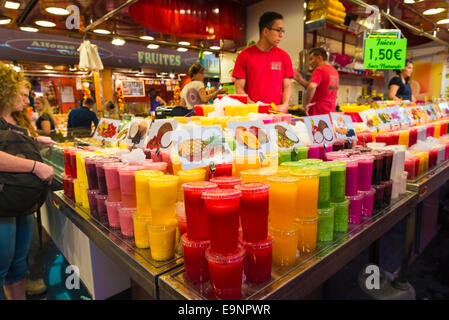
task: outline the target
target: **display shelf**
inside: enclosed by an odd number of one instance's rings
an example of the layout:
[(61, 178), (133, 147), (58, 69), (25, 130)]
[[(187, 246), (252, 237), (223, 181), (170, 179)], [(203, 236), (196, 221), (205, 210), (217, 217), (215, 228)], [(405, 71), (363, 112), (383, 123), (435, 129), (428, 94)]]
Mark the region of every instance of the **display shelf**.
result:
[(344, 71), (337, 70), (339, 71), (337, 72), (341, 75), (353, 76), (354, 77), (370, 79), (379, 80), (383, 80), (386, 79), (382, 76), (364, 75), (366, 74), (360, 75), (362, 74), (357, 74)]
[[(398, 199), (394, 201), (386, 208), (380, 211), (374, 212), (372, 217), (364, 217), (359, 225), (351, 225), (347, 233), (336, 233), (332, 242), (324, 243), (318, 243), (316, 250), (312, 253), (305, 255), (299, 255), (295, 265), (291, 267), (273, 267), (271, 282), (259, 285), (249, 284), (244, 281), (242, 291), (242, 299), (247, 300), (280, 299), (303, 299), (334, 274), (406, 216), (414, 211), (417, 203), (417, 192), (408, 191)], [(181, 266), (159, 277), (159, 291), (161, 299), (214, 299), (210, 283), (198, 284), (193, 284), (185, 278), (185, 269)]]
[(159, 297), (157, 282), (159, 276), (183, 264), (182, 254), (177, 253), (173, 259), (163, 262), (157, 262), (151, 258), (150, 249), (139, 249), (135, 247), (133, 239), (126, 239), (121, 235), (119, 230), (111, 229), (102, 224), (87, 212), (77, 207), (73, 201), (65, 196), (63, 191), (55, 191), (53, 194), (55, 204), (64, 215), (68, 218), (115, 263), (129, 274), (129, 276), (151, 296), (156, 299)]

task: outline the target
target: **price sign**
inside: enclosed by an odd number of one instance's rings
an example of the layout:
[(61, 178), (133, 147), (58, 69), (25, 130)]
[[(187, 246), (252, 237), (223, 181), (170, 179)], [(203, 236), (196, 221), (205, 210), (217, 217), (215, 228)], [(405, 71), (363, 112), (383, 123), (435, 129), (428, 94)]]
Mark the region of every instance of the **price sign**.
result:
[(373, 38), (365, 39), (364, 60), (364, 67), (367, 69), (403, 69), (405, 66), (407, 42), (407, 39), (393, 39)]

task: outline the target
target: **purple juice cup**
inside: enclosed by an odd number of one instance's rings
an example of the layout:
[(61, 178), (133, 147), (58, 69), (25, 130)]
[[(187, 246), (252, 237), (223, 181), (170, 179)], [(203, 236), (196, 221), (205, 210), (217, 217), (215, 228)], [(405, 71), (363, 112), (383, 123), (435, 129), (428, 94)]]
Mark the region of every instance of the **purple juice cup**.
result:
[(360, 191), (358, 192), (363, 194), (362, 212), (362, 216), (366, 216), (368, 217), (372, 216), (373, 207), (374, 205), (374, 201), (376, 189), (372, 188), (368, 191)]
[(345, 195), (348, 196), (353, 197), (351, 196), (356, 196), (358, 192), (358, 180), (359, 182), (358, 174), (359, 170), (358, 165), (358, 161), (354, 159), (350, 159), (349, 158), (345, 159), (339, 159), (339, 161), (343, 161), (346, 162), (346, 178)]
[(349, 200), (348, 215), (348, 222), (352, 224), (359, 224), (361, 220), (362, 211), (363, 203), (363, 199), (364, 195), (362, 194), (358, 194), (354, 196), (345, 197)]
[(349, 158), (352, 159), (356, 159), (358, 162), (359, 171), (358, 172), (358, 190), (361, 191), (369, 191), (371, 188), (372, 182), (372, 178), (374, 162), (375, 157), (368, 155), (354, 155)]

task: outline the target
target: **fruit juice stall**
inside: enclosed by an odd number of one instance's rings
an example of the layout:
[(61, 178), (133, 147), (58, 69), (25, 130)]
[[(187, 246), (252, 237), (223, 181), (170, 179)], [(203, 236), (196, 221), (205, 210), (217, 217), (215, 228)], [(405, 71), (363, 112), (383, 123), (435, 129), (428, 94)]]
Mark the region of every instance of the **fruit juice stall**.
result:
[[(133, 130), (130, 123), (124, 139), (116, 138), (124, 128), (120, 125), (116, 136), (107, 144), (90, 139), (84, 149), (64, 147), (64, 190), (54, 194), (66, 216), (76, 224), (102, 250), (118, 265), (124, 267), (132, 281), (142, 287), (152, 298), (254, 299), (304, 296), (327, 279), (319, 276), (317, 281), (310, 281), (307, 274), (323, 274), (329, 277), (361, 251), (360, 240), (365, 249), (402, 218), (414, 211), (418, 197), (417, 191), (408, 190), (406, 166), (419, 159), (418, 174), (428, 172), (425, 155), (408, 157), (411, 131), (417, 127), (426, 127), (417, 142), (424, 141), (437, 149), (435, 168), (447, 168), (447, 121), (440, 117), (435, 121), (389, 131), (390, 127), (369, 132), (366, 123), (355, 123), (355, 139), (324, 141), (330, 137), (328, 130), (337, 132), (337, 122), (326, 124), (317, 121), (317, 127), (309, 132), (303, 122), (294, 120), (288, 115), (256, 113), (253, 106), (245, 106), (241, 115), (214, 116), (215, 108), (206, 117), (196, 116), (191, 118), (156, 120), (148, 125), (143, 141), (134, 140), (139, 129)], [(213, 128), (219, 130), (205, 138), (201, 136), (178, 141), (173, 137), (182, 136), (179, 132), (201, 132)], [(399, 137), (379, 143), (382, 134), (390, 132)], [(409, 139), (398, 145), (401, 131), (409, 131)], [(427, 127), (439, 126), (438, 139)], [(291, 288), (299, 286), (306, 288), (292, 295)], [(168, 266), (155, 272), (156, 265)], [(325, 143), (315, 143), (318, 136)], [(426, 153), (421, 145), (418, 153)]]

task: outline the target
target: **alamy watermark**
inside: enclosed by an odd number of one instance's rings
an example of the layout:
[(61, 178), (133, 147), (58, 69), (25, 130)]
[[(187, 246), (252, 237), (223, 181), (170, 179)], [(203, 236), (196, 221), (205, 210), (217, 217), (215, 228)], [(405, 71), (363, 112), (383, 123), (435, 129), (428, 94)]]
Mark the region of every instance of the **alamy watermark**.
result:
[(365, 286), (368, 290), (372, 290), (374, 289), (379, 290), (380, 288), (380, 270), (378, 266), (374, 265), (367, 265), (364, 271), (365, 275), (368, 275), (366, 279), (365, 280)]
[(67, 17), (65, 25), (68, 30), (79, 30), (80, 28), (80, 10), (78, 6), (74, 5), (70, 5), (65, 9), (70, 12), (70, 15)]
[(66, 267), (65, 273), (68, 275), (65, 282), (65, 285), (68, 290), (80, 289), (80, 275), (79, 268), (74, 265), (70, 265)]

